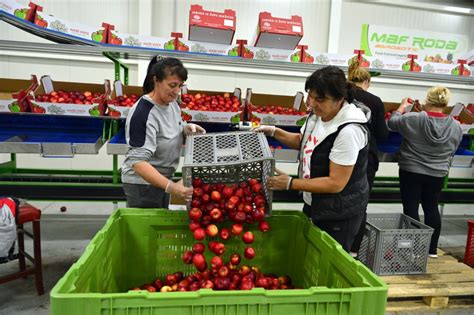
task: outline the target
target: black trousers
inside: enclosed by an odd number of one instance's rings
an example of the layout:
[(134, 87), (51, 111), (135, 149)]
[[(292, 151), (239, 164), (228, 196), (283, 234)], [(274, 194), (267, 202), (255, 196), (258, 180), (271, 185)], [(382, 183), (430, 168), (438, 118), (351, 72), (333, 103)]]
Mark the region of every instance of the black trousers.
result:
[(169, 195), (163, 190), (155, 187), (151, 185), (131, 184), (127, 183), (123, 183), (123, 188), (126, 196), (127, 202), (127, 207), (134, 208), (169, 208)]
[[(369, 195), (372, 189), (376, 173), (378, 169), (379, 165), (378, 157), (375, 155), (369, 152), (368, 156), (367, 171), (367, 176), (369, 187)], [(351, 246), (350, 251), (356, 253), (359, 251), (364, 235), (367, 216), (366, 209), (363, 216), (362, 220), (357, 233)]]
[[(325, 220), (312, 220), (314, 225), (326, 232), (332, 237), (340, 244), (341, 244), (344, 250), (348, 252), (350, 248), (356, 234), (361, 223), (362, 218), (364, 217), (364, 212), (355, 216), (346, 219), (340, 220), (333, 220), (329, 221)], [(304, 205), (303, 212), (311, 219), (311, 207), (305, 203)]]
[(399, 172), (400, 190), (403, 206), (403, 210), (404, 214), (418, 221), (420, 221), (418, 210), (419, 210), (419, 204), (421, 203), (424, 215), (424, 223), (434, 229), (431, 239), (429, 253), (435, 255), (441, 230), (441, 219), (438, 207), (439, 200), (444, 180), (444, 177), (437, 177), (416, 173), (405, 171), (400, 169)]

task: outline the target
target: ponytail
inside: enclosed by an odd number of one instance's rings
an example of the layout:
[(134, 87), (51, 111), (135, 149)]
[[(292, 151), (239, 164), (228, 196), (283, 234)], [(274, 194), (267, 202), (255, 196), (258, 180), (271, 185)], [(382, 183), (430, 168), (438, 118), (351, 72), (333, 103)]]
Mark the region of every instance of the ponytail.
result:
[(349, 67), (348, 70), (348, 81), (349, 81), (353, 83), (361, 83), (366, 81), (370, 82), (371, 76), (368, 70), (364, 68), (360, 67), (360, 63), (357, 59), (356, 61), (352, 62)]
[(188, 74), (187, 70), (179, 59), (170, 57), (164, 57), (157, 55), (150, 60), (147, 70), (147, 74), (144, 81), (143, 86), (143, 93), (147, 94), (153, 91), (155, 84), (155, 80), (161, 82), (169, 76), (174, 75), (178, 76), (183, 82), (187, 80)]
[(153, 77), (151, 73), (153, 73), (151, 71), (154, 65), (157, 64), (159, 56), (157, 55), (151, 59), (147, 68), (147, 74), (144, 81), (143, 86), (143, 94), (147, 94), (154, 90), (154, 82)]

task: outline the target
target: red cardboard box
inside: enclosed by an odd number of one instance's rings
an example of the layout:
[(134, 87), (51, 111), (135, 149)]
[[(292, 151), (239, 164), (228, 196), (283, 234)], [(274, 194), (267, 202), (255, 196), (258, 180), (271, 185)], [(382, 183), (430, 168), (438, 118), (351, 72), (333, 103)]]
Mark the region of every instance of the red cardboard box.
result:
[[(303, 92), (297, 92), (295, 96), (272, 95), (266, 94), (257, 94), (252, 92), (252, 89), (247, 89), (246, 100), (252, 104), (254, 108), (252, 112), (252, 120), (266, 125), (293, 126), (302, 126), (306, 120), (306, 106), (304, 100)], [(263, 113), (259, 112), (259, 108), (265, 107), (268, 106), (275, 109), (275, 112)], [(292, 109), (299, 114), (288, 114), (282, 113), (281, 109)], [(280, 111), (281, 112), (276, 108), (280, 107)]]
[[(110, 82), (105, 80), (104, 84), (94, 84), (70, 82), (53, 81), (50, 76), (46, 75), (41, 77), (41, 84), (35, 92), (35, 99), (34, 104), (46, 114), (61, 115), (86, 116), (101, 116), (100, 104), (96, 102), (99, 101), (100, 97), (110, 91)], [(63, 93), (74, 92), (79, 94), (84, 102), (84, 97), (90, 100), (83, 104), (71, 103), (63, 103), (61, 97), (55, 97), (54, 101), (47, 96), (53, 93), (59, 94), (61, 90)]]
[(241, 92), (240, 88), (235, 88), (234, 92), (217, 92), (213, 91), (193, 90), (188, 90), (186, 86), (183, 86), (182, 91), (181, 97), (183, 98), (186, 94), (195, 96), (200, 93), (199, 99), (202, 95), (209, 96), (215, 96), (222, 95), (225, 93), (238, 98), (239, 104), (239, 109), (232, 109), (228, 111), (195, 110), (191, 109), (186, 106), (186, 101), (181, 102), (181, 111), (183, 119), (187, 121), (202, 122), (236, 123), (240, 121)]
[(274, 17), (268, 12), (260, 12), (257, 30), (257, 37), (254, 46), (257, 47), (261, 47), (283, 49), (294, 50), (302, 38), (303, 36), (303, 25), (301, 17), (295, 15), (288, 19)]
[(232, 43), (236, 28), (236, 18), (235, 11), (228, 9), (222, 13), (209, 11), (205, 11), (200, 5), (191, 5), (189, 16), (189, 34), (188, 39), (192, 41), (210, 42), (211, 43), (228, 44), (228, 45)]
[(20, 108), (15, 100), (12, 95), (22, 90), (27, 89), (31, 84), (31, 80), (8, 79), (2, 78), (0, 80), (0, 112), (10, 112), (15, 113), (20, 112)]

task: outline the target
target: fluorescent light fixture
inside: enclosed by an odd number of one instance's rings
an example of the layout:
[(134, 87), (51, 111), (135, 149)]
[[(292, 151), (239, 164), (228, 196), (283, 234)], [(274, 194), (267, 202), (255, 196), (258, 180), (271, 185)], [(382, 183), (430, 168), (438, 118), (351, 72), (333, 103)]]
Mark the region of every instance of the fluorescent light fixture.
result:
[(468, 8), (457, 7), (451, 6), (444, 6), (443, 9), (444, 10), (452, 12), (468, 14), (471, 13), (472, 10)]

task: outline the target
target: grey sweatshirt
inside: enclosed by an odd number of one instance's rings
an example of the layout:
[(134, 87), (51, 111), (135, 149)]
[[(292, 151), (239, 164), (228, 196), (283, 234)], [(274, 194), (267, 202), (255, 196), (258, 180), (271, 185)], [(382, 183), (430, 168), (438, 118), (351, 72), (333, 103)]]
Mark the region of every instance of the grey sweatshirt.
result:
[(142, 161), (147, 161), (163, 175), (169, 178), (171, 178), (177, 168), (184, 139), (183, 130), (185, 123), (181, 117), (179, 106), (175, 101), (165, 106), (154, 103), (149, 97), (143, 95), (131, 109), (126, 120), (126, 139), (128, 150), (122, 168), (122, 182), (133, 184), (150, 184), (133, 171), (133, 165)]
[(438, 177), (443, 177), (447, 175), (450, 167), (452, 157), (460, 144), (462, 137), (462, 130), (458, 122), (449, 116), (441, 117), (429, 115), (424, 111), (417, 113), (408, 113), (403, 115), (397, 111), (394, 111), (388, 123), (388, 127), (393, 130), (398, 132), (403, 136), (403, 140), (400, 149), (399, 167), (403, 170)]

